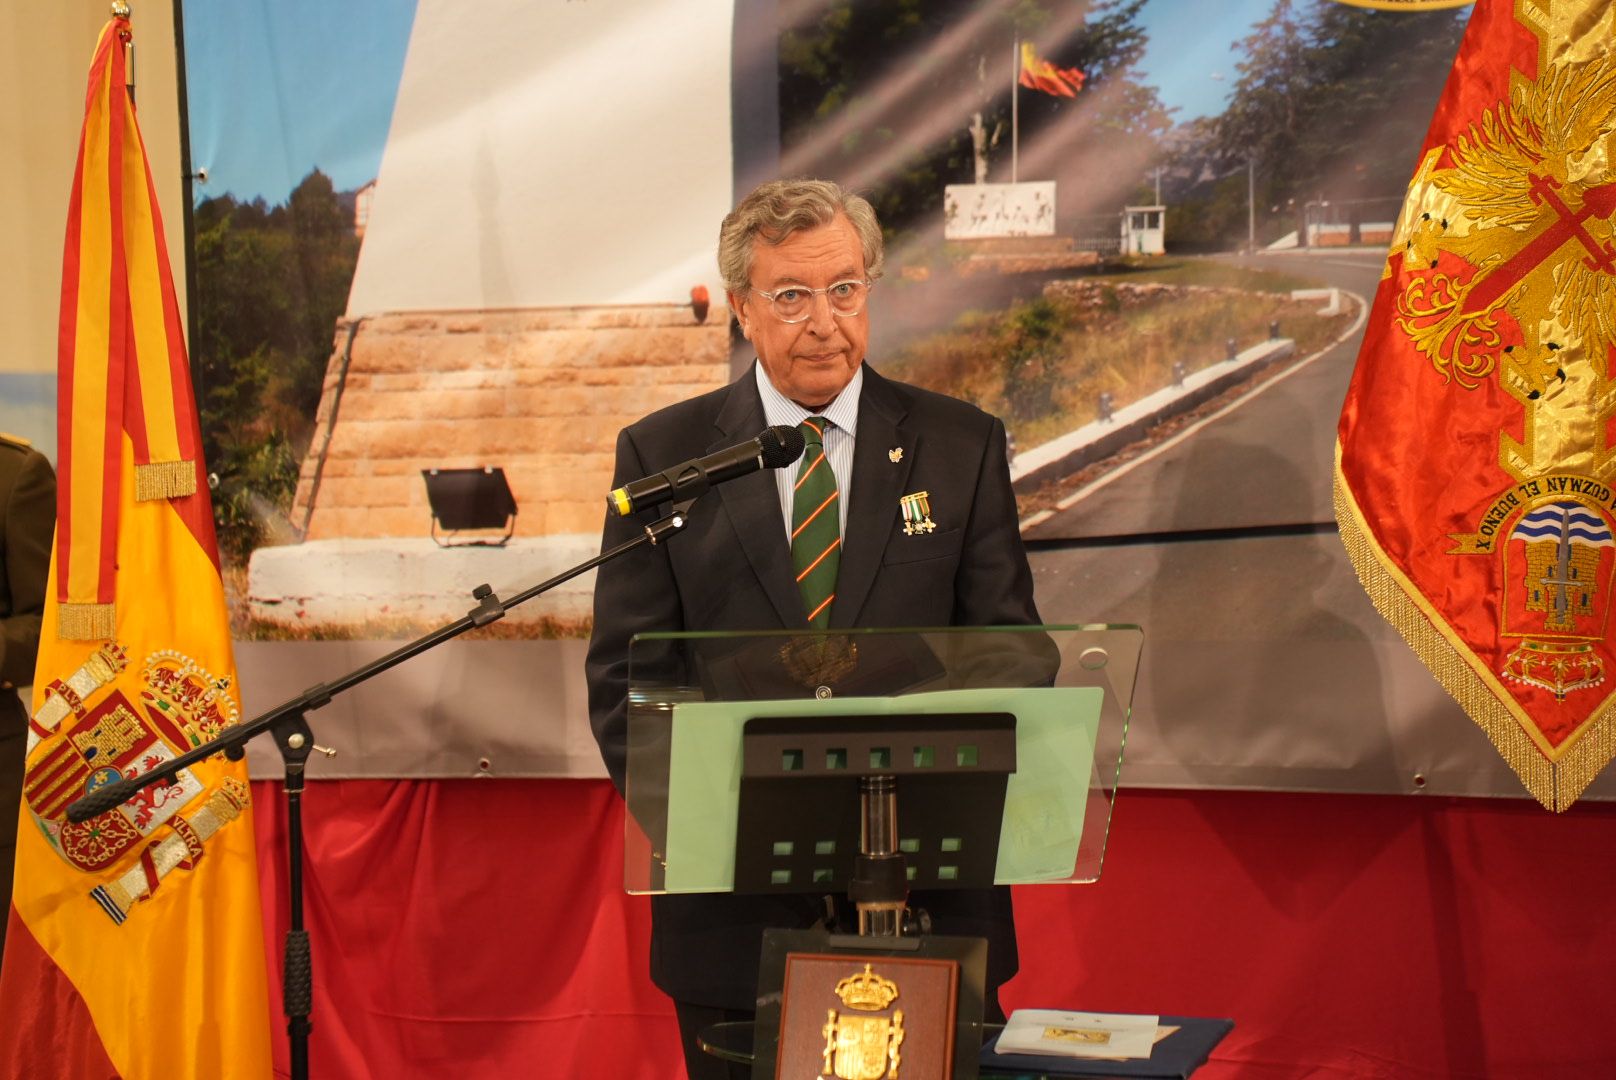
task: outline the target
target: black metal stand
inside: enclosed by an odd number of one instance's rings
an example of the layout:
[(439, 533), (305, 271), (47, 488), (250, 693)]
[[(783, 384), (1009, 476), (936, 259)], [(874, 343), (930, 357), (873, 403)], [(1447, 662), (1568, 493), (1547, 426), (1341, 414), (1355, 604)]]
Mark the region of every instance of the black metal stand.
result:
[(288, 890), (290, 921), (283, 947), (283, 1009), (288, 1021), (291, 1075), (295, 1078), (308, 1077), (308, 1042), (312, 1027), (312, 966), (310, 942), (304, 923), (302, 801), (307, 757), (314, 746), (311, 732), (303, 714), (299, 713), (275, 727), (275, 738), (282, 755), (285, 768), (284, 785), (287, 813)]
[(856, 908), (859, 936), (902, 937), (908, 892), (906, 861), (898, 846), (897, 813), (897, 777), (887, 774), (861, 776), (859, 783), (860, 817), (860, 853), (856, 859), (848, 893)]
[(269, 730), (284, 760), (287, 815), (288, 888), (290, 904), (290, 923), (284, 944), (283, 999), (290, 1045), (291, 1077), (295, 1080), (308, 1078), (308, 1040), (312, 1027), (312, 973), (310, 940), (304, 925), (302, 799), (307, 758), (316, 747), (305, 714), (329, 703), (334, 697), (410, 659), (472, 629), (499, 621), (509, 610), (573, 578), (646, 544), (657, 544), (685, 529), (696, 494), (675, 504), (667, 516), (644, 528), (641, 535), (520, 593), (508, 601), (501, 601), (487, 583), (472, 591), (478, 605), (467, 614), (327, 684), (316, 685), (296, 697), (139, 776), (112, 782), (92, 791), (67, 807), (67, 819), (81, 823), (115, 808), (149, 785), (169, 781), (184, 768), (221, 752), (234, 761), (244, 757), (246, 741)]
[[(931, 932), (928, 914), (907, 904), (911, 889), (986, 888), (993, 884), (1008, 777), (1015, 771), (1015, 716), (1005, 713), (952, 713), (944, 714), (755, 717), (747, 721), (742, 732), (740, 791), (737, 805), (734, 892), (760, 894), (844, 891), (857, 910), (857, 935), (882, 948), (897, 948), (893, 940)], [(903, 790), (913, 854), (906, 853), (898, 837), (898, 791)], [(857, 850), (851, 861), (833, 854)]]

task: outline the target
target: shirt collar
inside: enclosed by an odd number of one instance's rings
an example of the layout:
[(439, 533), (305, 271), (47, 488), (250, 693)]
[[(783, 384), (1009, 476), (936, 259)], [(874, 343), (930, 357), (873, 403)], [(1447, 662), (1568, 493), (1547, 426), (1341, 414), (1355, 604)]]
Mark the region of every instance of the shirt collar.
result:
[(754, 372), (766, 419), (769, 425), (798, 426), (810, 416), (821, 415), (833, 425), (856, 438), (858, 408), (863, 384), (864, 362), (860, 363), (849, 383), (827, 407), (817, 413), (810, 412), (785, 396), (772, 384), (760, 362), (754, 362)]

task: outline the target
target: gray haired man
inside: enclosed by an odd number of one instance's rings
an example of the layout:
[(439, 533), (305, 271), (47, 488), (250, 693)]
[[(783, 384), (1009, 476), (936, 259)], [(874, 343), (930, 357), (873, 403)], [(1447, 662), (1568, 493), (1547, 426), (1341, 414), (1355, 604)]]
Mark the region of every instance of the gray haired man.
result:
[[(732, 313), (758, 361), (731, 385), (658, 411), (624, 429), (618, 437), (614, 486), (740, 441), (771, 425), (803, 425), (809, 446), (799, 466), (741, 477), (703, 497), (682, 539), (609, 562), (597, 572), (594, 631), (587, 659), (592, 726), (610, 774), (621, 791), (624, 784), (628, 643), (638, 632), (1025, 624), (1039, 622), (1007, 467), (1005, 430), (999, 420), (962, 401), (884, 378), (865, 361), (871, 313), (884, 258), (881, 230), (869, 202), (826, 180), (768, 182), (750, 193), (722, 223), (718, 258)], [(770, 927), (803, 928), (824, 920), (827, 899), (807, 896), (668, 895), (653, 898), (652, 978), (676, 1003), (690, 1076), (726, 1076), (722, 1064), (701, 1054), (694, 1035), (710, 1023), (752, 1016), (762, 932)], [(998, 1013), (996, 988), (1017, 971), (1017, 957), (1008, 889), (916, 893), (911, 902), (932, 914), (934, 932), (985, 937), (989, 942), (989, 1014)], [(927, 491), (934, 530), (911, 536), (903, 531), (903, 496)], [(631, 539), (654, 516), (606, 519), (603, 546)]]

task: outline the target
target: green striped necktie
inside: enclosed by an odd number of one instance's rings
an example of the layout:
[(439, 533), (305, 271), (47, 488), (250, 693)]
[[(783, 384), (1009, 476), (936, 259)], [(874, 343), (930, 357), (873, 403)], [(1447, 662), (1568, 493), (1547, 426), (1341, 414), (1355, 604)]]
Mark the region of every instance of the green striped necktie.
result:
[(837, 484), (823, 446), (823, 434), (827, 421), (822, 417), (810, 417), (801, 424), (806, 446), (794, 486), (791, 548), (798, 584), (810, 626), (816, 629), (827, 628), (833, 602), (841, 545)]

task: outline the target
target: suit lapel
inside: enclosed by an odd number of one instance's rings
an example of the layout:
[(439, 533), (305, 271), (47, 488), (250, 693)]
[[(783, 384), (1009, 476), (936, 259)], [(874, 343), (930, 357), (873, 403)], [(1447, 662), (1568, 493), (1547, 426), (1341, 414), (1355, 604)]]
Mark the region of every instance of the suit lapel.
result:
[[(899, 515), (899, 503), (916, 452), (916, 433), (906, 431), (901, 422), (907, 412), (893, 387), (866, 363), (855, 444), (851, 498), (830, 625), (841, 628), (854, 626), (872, 586)], [(903, 451), (897, 462), (890, 460), (894, 447)]]
[[(717, 486), (724, 512), (728, 515), (745, 555), (784, 627), (798, 627), (806, 624), (806, 615), (796, 583), (774, 471), (761, 469), (758, 473)], [(711, 452), (757, 434), (767, 426), (752, 370), (732, 384), (729, 394), (714, 423), (719, 433), (706, 452)]]

